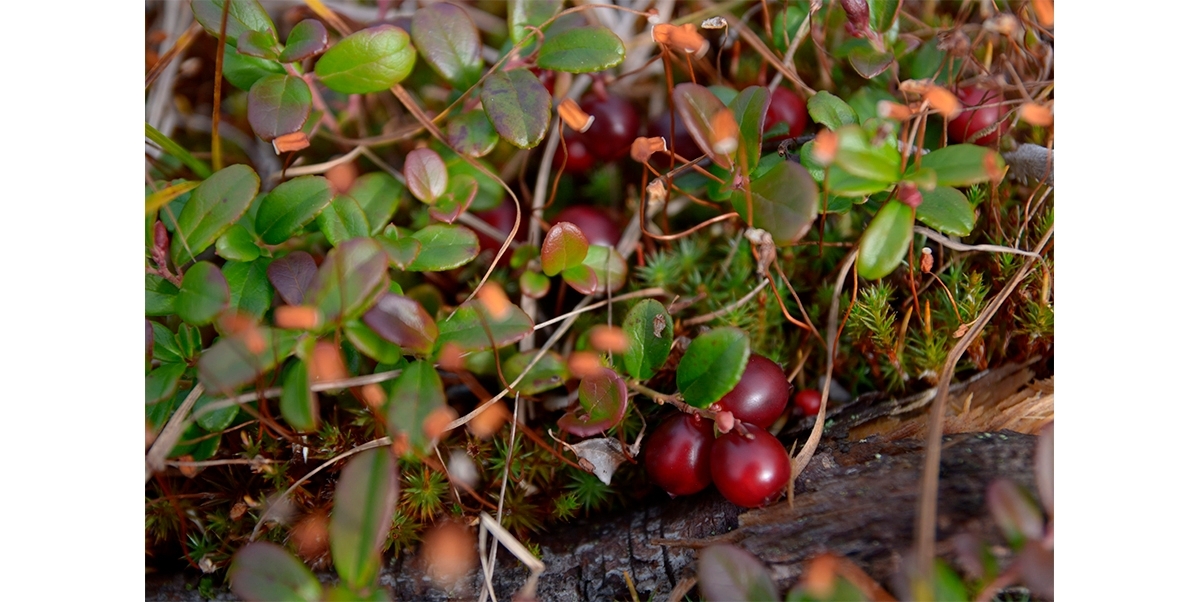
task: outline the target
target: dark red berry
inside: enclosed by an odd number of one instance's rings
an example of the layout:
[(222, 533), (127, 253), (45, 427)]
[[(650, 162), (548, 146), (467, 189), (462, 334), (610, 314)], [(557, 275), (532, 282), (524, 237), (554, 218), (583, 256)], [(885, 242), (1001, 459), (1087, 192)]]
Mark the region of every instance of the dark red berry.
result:
[[(570, 174), (579, 175), (585, 174), (594, 167), (596, 160), (595, 156), (589, 151), (583, 141), (585, 135), (566, 129), (563, 134), (563, 141), (566, 147), (566, 160), (565, 171)], [(556, 169), (562, 166), (564, 158), (563, 144), (559, 144), (555, 149), (553, 164)]]
[(691, 494), (701, 491), (711, 482), (710, 456), (715, 440), (711, 421), (692, 414), (677, 413), (664, 421), (648, 438), (642, 451), (643, 464), (652, 481), (674, 496)]
[[(674, 152), (687, 160), (694, 159), (703, 155), (703, 152), (689, 133), (680, 114), (676, 111), (674, 115)], [(672, 140), (671, 133), (671, 113), (665, 111), (650, 123), (647, 136), (665, 138), (668, 148), (671, 148)], [(669, 165), (669, 158), (664, 154), (656, 153), (652, 161), (656, 166)], [(676, 165), (680, 162), (677, 158)]]
[(729, 411), (738, 419), (767, 429), (787, 408), (790, 387), (786, 375), (777, 364), (763, 356), (756, 354), (751, 354), (742, 377), (733, 389), (713, 405), (713, 409)]
[[(989, 128), (1001, 120), (1004, 114), (1003, 106), (996, 104), (1004, 100), (1002, 96), (997, 90), (983, 89), (969, 86), (965, 86), (955, 91), (963, 106), (962, 112), (948, 124), (948, 137), (957, 142), (965, 142), (977, 133)], [(1004, 121), (993, 131), (976, 139), (972, 143), (983, 146), (994, 144), (1008, 128), (1008, 122)], [(977, 108), (987, 104), (996, 105)]]
[(573, 223), (581, 229), (590, 244), (605, 246), (616, 247), (621, 235), (621, 230), (613, 220), (601, 209), (587, 205), (574, 205), (564, 209), (551, 220), (551, 225), (564, 221)]
[(786, 135), (769, 139), (776, 140), (786, 137), (795, 137), (803, 134), (808, 122), (808, 113), (805, 101), (789, 89), (782, 87), (777, 87), (771, 95), (771, 100), (768, 108), (766, 122), (764, 126), (764, 132), (769, 130), (776, 124), (782, 122), (786, 124), (788, 128)]
[(821, 399), (821, 393), (813, 389), (804, 389), (796, 393), (793, 400), (796, 407), (802, 412), (804, 416), (815, 416), (819, 412)]
[(584, 143), (599, 160), (607, 162), (616, 160), (628, 155), (631, 144), (638, 135), (640, 124), (637, 108), (629, 101), (614, 94), (609, 94), (605, 100), (597, 96), (589, 96), (581, 101), (580, 106), (586, 113), (594, 116), (595, 120), (584, 135)]
[(743, 436), (735, 430), (720, 436), (713, 445), (711, 455), (712, 480), (724, 497), (734, 504), (748, 508), (764, 506), (778, 498), (783, 492), (790, 477), (790, 462), (786, 451), (781, 443), (768, 432), (754, 425), (743, 423), (752, 438)]

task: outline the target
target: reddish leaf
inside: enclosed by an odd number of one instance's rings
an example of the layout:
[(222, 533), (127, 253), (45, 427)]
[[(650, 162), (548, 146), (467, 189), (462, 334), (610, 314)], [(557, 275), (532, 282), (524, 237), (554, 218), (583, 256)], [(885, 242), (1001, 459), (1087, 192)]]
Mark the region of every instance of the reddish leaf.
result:
[(559, 222), (550, 229), (543, 242), (541, 250), (541, 256), (543, 272), (548, 276), (554, 276), (566, 269), (582, 264), (588, 253), (588, 240), (579, 227), (570, 222)]
[(369, 309), (362, 317), (362, 321), (383, 338), (409, 351), (424, 355), (431, 352), (439, 331), (435, 322), (418, 302), (407, 297), (388, 292), (383, 294), (374, 306)]
[(308, 253), (301, 251), (294, 251), (283, 257), (275, 260), (267, 268), (268, 279), (288, 305), (298, 305), (302, 303), (303, 297), (318, 270), (315, 261)]
[(597, 372), (584, 377), (579, 386), (580, 412), (568, 412), (557, 422), (560, 427), (577, 436), (586, 437), (600, 433), (616, 425), (623, 419), (627, 409), (628, 394), (625, 383), (617, 373), (606, 367)]
[(427, 204), (435, 202), (446, 190), (448, 183), (448, 177), (445, 163), (437, 153), (427, 148), (420, 148), (412, 151), (406, 156), (404, 166), (404, 174), (408, 188), (416, 198)]

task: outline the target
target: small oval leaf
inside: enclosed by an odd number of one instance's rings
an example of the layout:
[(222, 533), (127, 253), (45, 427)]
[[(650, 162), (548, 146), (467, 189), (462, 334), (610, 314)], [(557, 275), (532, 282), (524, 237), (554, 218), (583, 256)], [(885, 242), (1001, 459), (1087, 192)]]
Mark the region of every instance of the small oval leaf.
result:
[(417, 10), (412, 17), (413, 42), (419, 52), (437, 73), (460, 90), (465, 90), (478, 80), (482, 70), (482, 48), (478, 31), (464, 9), (449, 3), (437, 3)]
[(554, 276), (566, 269), (582, 264), (588, 253), (588, 240), (580, 228), (571, 222), (558, 222), (548, 231), (542, 245), (541, 251), (542, 271), (548, 276)]
[(345, 195), (338, 195), (333, 200), (317, 217), (318, 226), (330, 244), (335, 246), (349, 239), (369, 236), (369, 225), (365, 214), (355, 198)]
[(891, 273), (901, 262), (906, 254), (913, 235), (914, 212), (910, 206), (895, 200), (885, 204), (877, 213), (862, 235), (857, 263), (858, 275), (865, 279), (872, 280), (881, 278)]
[(993, 150), (972, 144), (956, 144), (933, 151), (921, 158), (922, 169), (931, 169), (935, 171), (938, 185), (949, 187), (962, 187), (998, 179), (1003, 175), (1005, 163), (1001, 155)]
[(299, 333), (260, 326), (236, 334), (222, 337), (201, 355), (198, 364), (199, 379), (207, 390), (231, 393), (240, 387), (250, 383), (258, 376), (293, 354)]
[(292, 363), (285, 372), (280, 400), (280, 412), (286, 422), (295, 430), (302, 433), (313, 432), (320, 424), (316, 394), (310, 390), (307, 360), (299, 360)]
[(176, 304), (176, 310), (180, 318), (185, 322), (199, 326), (208, 324), (222, 311), (228, 307), (230, 296), (228, 285), (219, 268), (207, 261), (201, 261), (190, 267), (184, 276)]
[(822, 90), (813, 95), (808, 101), (808, 111), (814, 122), (821, 124), (832, 130), (836, 130), (844, 126), (858, 123), (857, 115), (852, 107), (840, 98), (826, 91)]
[(271, 305), (273, 293), (267, 274), (269, 262), (265, 257), (251, 262), (228, 261), (220, 268), (229, 287), (230, 295), (229, 307), (244, 315), (256, 320), (261, 320)]
[(384, 409), (387, 419), (388, 431), (394, 441), (418, 457), (425, 456), (441, 429), (426, 429), (426, 422), (435, 411), (443, 412), (448, 410), (442, 381), (432, 363), (420, 359), (408, 365), (394, 383)]
[(624, 380), (611, 369), (601, 368), (600, 370), (583, 378), (578, 388), (581, 412), (568, 412), (557, 422), (560, 427), (577, 436), (585, 437), (598, 434), (620, 423), (627, 409), (628, 395)]
[(315, 261), (310, 254), (302, 251), (293, 251), (287, 255), (271, 262), (267, 269), (267, 276), (274, 288), (278, 291), (285, 302), (290, 305), (300, 305), (317, 271), (317, 267)]
[(433, 224), (415, 232), (412, 236), (420, 245), (419, 250), (415, 258), (406, 269), (410, 271), (442, 271), (452, 269), (465, 264), (477, 256), (480, 248), (478, 239), (475, 233), (469, 229), (459, 225)]
[(371, 236), (378, 234), (391, 222), (392, 217), (400, 206), (403, 187), (397, 179), (384, 172), (372, 172), (358, 177), (346, 194), (356, 200), (367, 219)]
[(500, 136), (519, 148), (532, 148), (541, 142), (548, 130), (550, 119), (551, 96), (538, 78), (527, 69), (516, 69), (511, 71), (494, 73), (484, 80), (481, 100), (485, 111)]
[(269, 542), (253, 542), (244, 546), (234, 555), (230, 569), (230, 588), (238, 597), (252, 602), (294, 600), (317, 602), (322, 598), (322, 587), (316, 577), (297, 559), (280, 546)]
[(732, 112), (708, 88), (688, 82), (676, 85), (672, 94), (673, 101), (682, 118), (688, 131), (704, 153), (718, 165), (727, 170), (731, 169), (732, 163), (730, 156), (737, 148), (739, 130)]
[(445, 192), (448, 184), (448, 177), (445, 163), (437, 153), (427, 148), (417, 148), (406, 155), (404, 165), (404, 176), (409, 190), (417, 199), (427, 204), (432, 203)]
[(840, 128), (837, 132), (838, 138), (838, 145), (835, 158), (835, 164), (852, 175), (871, 180), (887, 182), (894, 182), (900, 178), (900, 152), (895, 146), (885, 141), (879, 144), (874, 143), (870, 134), (862, 127), (853, 125)]
[(447, 123), (447, 136), (450, 143), (458, 152), (477, 158), (489, 154), (495, 147), (499, 140), (499, 136), (484, 110), (476, 109), (452, 117)]
[[(751, 197), (753, 204), (753, 226), (768, 231), (777, 245), (788, 245), (796, 242), (809, 231), (818, 214), (820, 195), (816, 184), (807, 170), (797, 162), (785, 161), (778, 164), (761, 177), (751, 183)], [(747, 221), (749, 217), (745, 193), (735, 190), (730, 200), (735, 210)]]
[(249, 91), (257, 81), (266, 76), (274, 74), (285, 74), (286, 72), (282, 65), (273, 60), (247, 56), (235, 51), (231, 48), (227, 47), (222, 67), (222, 72), (225, 78), (237, 88), (244, 91)]
[(252, 129), (257, 136), (266, 141), (271, 141), (280, 136), (300, 131), (310, 113), (312, 106), (311, 92), (307, 84), (301, 78), (291, 75), (270, 75), (260, 79), (251, 87), (248, 98), (247, 115)]
[(354, 347), (365, 355), (375, 360), (379, 366), (394, 364), (399, 361), (402, 355), (402, 351), (400, 347), (386, 340), (360, 320), (353, 320), (343, 324), (342, 331)]
[(371, 304), (387, 287), (387, 275), (388, 257), (378, 243), (369, 238), (357, 238), (347, 241), (331, 250), (320, 267), (305, 297), (306, 304), (318, 306), (326, 325), (355, 318)]
[(537, 64), (541, 69), (574, 73), (587, 73), (601, 71), (619, 65), (625, 58), (625, 48), (620, 38), (606, 27), (597, 25), (570, 29), (546, 38), (538, 52)]
[(222, 169), (203, 181), (191, 194), (178, 216), (175, 234), (171, 241), (171, 257), (174, 264), (180, 266), (193, 259), (211, 245), (246, 212), (259, 189), (259, 178), (252, 168), (243, 164), (236, 164)]
[(697, 574), (702, 595), (706, 600), (737, 600), (778, 601), (779, 597), (770, 574), (765, 566), (753, 555), (739, 547), (728, 544), (713, 544), (701, 550), (698, 556)]
[(438, 336), (437, 324), (422, 307), (419, 303), (410, 298), (386, 291), (379, 299), (362, 317), (362, 321), (381, 337), (412, 353), (427, 355), (431, 352)]
[(363, 589), (375, 584), (381, 564), (381, 550), (393, 516), (398, 496), (398, 483), (394, 457), (390, 449), (385, 447), (368, 450), (352, 458), (343, 470), (334, 493), (334, 504), (329, 526), (330, 555), (338, 574), (346, 584), (355, 589)]
[(735, 387), (744, 372), (750, 353), (750, 342), (745, 332), (733, 327), (719, 327), (700, 335), (691, 342), (679, 363), (676, 378), (680, 393), (688, 404), (700, 408), (705, 408), (720, 399)]
[(539, 27), (557, 13), (562, 6), (564, 0), (512, 0), (506, 3), (507, 9), (507, 17), (510, 39), (514, 46), (532, 34), (528, 27)]
[(278, 57), (281, 62), (291, 62), (300, 61), (315, 56), (323, 51), (328, 46), (328, 35), (326, 29), (322, 23), (314, 19), (304, 19), (294, 26), (288, 36), (285, 47)]
[(739, 125), (742, 146), (747, 149), (747, 173), (753, 173), (758, 164), (760, 153), (753, 149), (761, 148), (763, 132), (771, 99), (770, 94), (765, 87), (757, 86), (751, 86), (739, 92), (730, 105), (730, 109)]
[[(437, 344), (437, 349), (451, 343), (464, 352), (492, 349), (493, 341), (498, 348), (514, 343), (533, 332), (533, 322), (520, 308), (510, 304), (500, 316), (494, 316), (477, 301), (462, 305), (453, 315), (438, 323), (439, 336)], [(480, 318), (486, 318), (486, 328)]]
[(645, 380), (653, 377), (666, 362), (674, 339), (673, 321), (666, 309), (658, 300), (646, 299), (636, 304), (625, 317), (622, 326), (628, 340), (629, 346), (623, 358), (625, 368), (629, 375), (636, 379)]
[[(548, 351), (534, 366), (516, 386), (516, 391), (527, 396), (535, 395), (555, 388), (564, 385), (570, 376), (567, 366), (562, 357), (554, 351)], [(512, 383), (527, 367), (540, 350), (532, 349), (511, 356), (502, 364), (502, 372), (506, 381)]]
[(975, 212), (965, 195), (957, 189), (940, 186), (923, 194), (923, 202), (917, 207), (916, 218), (931, 227), (943, 233), (956, 236), (968, 236), (974, 228), (976, 220)]
[(247, 229), (238, 222), (218, 238), (216, 242), (216, 252), (218, 256), (231, 261), (252, 261), (260, 256), (261, 250), (255, 243), (253, 237)]
[(332, 201), (334, 193), (330, 182), (322, 176), (309, 175), (297, 177), (281, 184), (267, 194), (259, 207), (255, 222), (255, 229), (265, 244), (275, 245), (283, 243), (314, 219)]
[[(273, 21), (257, 0), (230, 0), (225, 29), (227, 44), (234, 45), (243, 33), (249, 31), (257, 31), (266, 33), (274, 40), (278, 40)], [(223, 16), (225, 0), (193, 0), (190, 6), (196, 19), (208, 33), (215, 38), (219, 38)]]
[(412, 70), (416, 59), (416, 52), (410, 43), (409, 36), (403, 29), (390, 25), (380, 25), (354, 33), (338, 42), (317, 61), (314, 72), (326, 86), (338, 92), (349, 94), (363, 94), (385, 90), (403, 81)]
[(628, 268), (624, 258), (611, 247), (593, 244), (588, 246), (588, 250), (582, 265), (576, 267), (587, 267), (593, 271), (596, 280), (595, 289), (591, 292), (601, 294), (610, 291), (614, 292), (620, 290), (625, 284)]

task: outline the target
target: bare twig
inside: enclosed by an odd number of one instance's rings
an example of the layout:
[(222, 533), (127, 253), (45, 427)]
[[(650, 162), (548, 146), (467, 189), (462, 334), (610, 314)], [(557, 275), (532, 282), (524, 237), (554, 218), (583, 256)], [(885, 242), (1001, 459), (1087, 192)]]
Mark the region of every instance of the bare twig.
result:
[(185, 428), (190, 424), (189, 417), (191, 409), (204, 391), (203, 385), (197, 384), (177, 409), (147, 452), (145, 482), (148, 482), (153, 473), (160, 470), (165, 466), (164, 461), (167, 455), (174, 447)]

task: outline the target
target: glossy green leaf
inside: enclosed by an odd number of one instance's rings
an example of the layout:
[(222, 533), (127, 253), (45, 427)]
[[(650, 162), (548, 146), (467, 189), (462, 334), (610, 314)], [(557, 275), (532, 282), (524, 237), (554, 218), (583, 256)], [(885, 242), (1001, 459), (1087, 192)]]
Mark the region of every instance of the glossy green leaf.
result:
[(857, 263), (858, 275), (865, 279), (872, 280), (881, 278), (891, 273), (901, 262), (908, 252), (913, 233), (914, 213), (911, 207), (898, 201), (893, 200), (886, 203), (877, 213), (862, 235)]
[[(788, 245), (796, 242), (807, 233), (818, 215), (821, 198), (816, 184), (806, 169), (797, 162), (785, 161), (778, 164), (764, 175), (751, 183), (751, 196), (753, 204), (753, 226), (768, 231), (777, 245)], [(730, 200), (734, 208), (745, 221), (750, 222), (745, 193), (735, 190)]]
[(390, 25), (379, 25), (356, 32), (334, 44), (316, 63), (315, 72), (321, 82), (335, 91), (347, 94), (362, 94), (386, 90), (404, 80), (412, 70), (416, 59), (416, 52), (410, 43), (409, 36), (403, 29)]
[(558, 422), (559, 427), (577, 436), (586, 437), (599, 434), (616, 425), (624, 418), (628, 404), (628, 394), (625, 382), (615, 371), (602, 367), (598, 372), (586, 376), (581, 380), (578, 390), (580, 407), (578, 412), (568, 412), (562, 416)]
[(727, 170), (731, 169), (731, 154), (735, 152), (737, 147), (737, 124), (732, 112), (713, 92), (702, 86), (688, 82), (676, 85), (672, 94), (675, 107), (679, 112), (689, 133), (700, 148), (714, 163)]
[(196, 424), (209, 433), (216, 433), (227, 429), (234, 421), (240, 410), (240, 406), (234, 405), (214, 410), (205, 410), (207, 406), (221, 400), (220, 398), (207, 394), (202, 394), (196, 401), (192, 411)]
[(278, 59), (283, 62), (296, 62), (315, 56), (323, 51), (328, 46), (328, 35), (325, 27), (320, 21), (313, 19), (304, 19), (294, 26), (288, 36), (286, 44)]
[(305, 296), (305, 303), (317, 307), (320, 311), (325, 324), (332, 324), (356, 318), (386, 289), (388, 258), (380, 245), (370, 238), (356, 238), (345, 242), (335, 248), (326, 256)]
[(470, 177), (463, 174), (456, 174), (451, 179), (446, 192), (437, 199), (429, 208), (430, 216), (434, 219), (447, 223), (453, 223), (464, 212), (470, 207), (478, 191), (478, 183)]
[(533, 332), (533, 321), (518, 307), (510, 303), (503, 315), (492, 316), (476, 299), (458, 308), (456, 313), (444, 320), (438, 322), (439, 337), (437, 343), (437, 349), (451, 343), (462, 351), (478, 351), (492, 348), (493, 341), (497, 349), (516, 342)]
[(153, 340), (152, 355), (153, 359), (157, 360), (162, 364), (182, 362), (186, 357), (180, 349), (175, 339), (175, 334), (166, 326), (158, 322), (148, 321), (152, 331)]
[(175, 305), (178, 294), (178, 288), (160, 276), (148, 273), (145, 278), (145, 316), (162, 316), (175, 314)]
[(401, 358), (402, 351), (400, 347), (386, 340), (360, 320), (354, 320), (344, 324), (342, 330), (346, 337), (356, 349), (380, 364), (389, 364), (397, 362)]
[(318, 226), (330, 244), (335, 246), (349, 239), (369, 236), (369, 225), (366, 216), (354, 198), (346, 195), (337, 195), (329, 205), (325, 207), (317, 217)]
[(587, 238), (577, 225), (570, 222), (560, 222), (551, 227), (542, 243), (541, 252), (542, 271), (548, 276), (554, 276), (565, 269), (582, 264), (587, 256), (589, 244)]
[[(534, 366), (516, 386), (516, 391), (523, 395), (532, 396), (564, 385), (570, 376), (566, 363), (560, 355), (553, 351), (548, 351)], [(527, 368), (539, 351), (534, 348), (511, 356), (502, 364), (502, 371), (506, 381), (511, 383)]]
[(199, 379), (208, 391), (230, 393), (240, 387), (250, 383), (258, 376), (293, 354), (299, 332), (259, 326), (242, 333), (222, 337), (201, 355), (198, 364)]
[(387, 292), (363, 315), (362, 320), (367, 326), (385, 340), (399, 346), (409, 353), (427, 355), (431, 352), (438, 337), (438, 329), (437, 324), (418, 302), (408, 297)]
[(387, 419), (388, 431), (394, 442), (399, 443), (413, 455), (424, 456), (429, 450), (438, 431), (430, 433), (425, 422), (435, 410), (444, 411), (447, 407), (443, 383), (432, 363), (424, 360), (419, 360), (408, 364), (393, 385), (384, 409)]
[(931, 152), (921, 158), (921, 168), (934, 170), (937, 175), (937, 185), (947, 187), (963, 187), (1000, 178), (1004, 172), (1005, 163), (1000, 154), (993, 150), (972, 144), (955, 144)]
[(253, 237), (247, 229), (239, 223), (236, 223), (216, 240), (216, 252), (218, 256), (231, 261), (252, 261), (260, 256), (261, 250), (255, 243)]
[(870, 17), (870, 27), (876, 32), (882, 34), (888, 32), (895, 21), (900, 9), (901, 0), (867, 0)]
[[(539, 27), (556, 14), (563, 4), (562, 0), (512, 0), (506, 3), (510, 41), (515, 46), (532, 33), (527, 27)], [(537, 40), (535, 35), (532, 40)]]
[(539, 272), (533, 271), (525, 271), (520, 275), (518, 284), (522, 294), (537, 299), (543, 298), (549, 291), (551, 283), (548, 277)]
[(234, 556), (230, 569), (230, 588), (239, 598), (252, 602), (279, 602), (288, 601), (319, 602), (322, 598), (322, 587), (316, 577), (296, 558), (279, 545), (260, 541), (243, 545)]
[(540, 69), (576, 73), (588, 73), (602, 71), (619, 65), (625, 58), (625, 48), (620, 38), (605, 26), (592, 25), (566, 30), (552, 36), (547, 36), (538, 52), (537, 64)]
[(597, 274), (592, 268), (585, 265), (581, 265), (568, 268), (562, 271), (561, 275), (564, 281), (573, 288), (583, 294), (592, 294), (596, 291), (598, 284)]
[(284, 375), (279, 407), (281, 415), (288, 424), (298, 432), (305, 433), (315, 431), (320, 422), (316, 394), (310, 390), (307, 360), (298, 360), (291, 363), (285, 371)]
[(448, 184), (448, 177), (445, 164), (439, 155), (431, 149), (425, 148), (418, 148), (408, 153), (405, 158), (403, 170), (408, 189), (417, 199), (427, 204), (432, 203), (445, 192)]
[(745, 332), (733, 327), (719, 327), (701, 334), (693, 339), (679, 362), (676, 374), (677, 385), (684, 400), (694, 407), (705, 408), (720, 399), (738, 383), (744, 371), (750, 355), (750, 341)]
[(302, 78), (291, 75), (269, 75), (258, 80), (250, 89), (247, 108), (247, 114), (252, 130), (260, 138), (269, 142), (280, 136), (300, 131), (308, 118), (312, 107), (312, 96), (309, 88)]
[(303, 251), (294, 251), (283, 257), (272, 261), (267, 269), (267, 275), (271, 283), (286, 303), (290, 305), (297, 305), (301, 304), (317, 272), (316, 262), (311, 255)]
[(472, 203), (472, 207), (477, 211), (484, 211), (497, 207), (503, 202), (509, 202), (503, 188), (499, 182), (491, 178), (488, 174), (495, 175), (499, 173), (486, 162), (480, 162), (482, 169), (478, 169), (468, 163), (462, 158), (456, 156), (447, 161), (448, 174), (453, 178), (456, 174), (462, 174), (472, 177), (479, 185), (479, 190), (476, 197)]
[(895, 146), (886, 142), (874, 144), (870, 133), (862, 127), (852, 125), (843, 127), (837, 130), (838, 146), (835, 158), (835, 164), (852, 175), (870, 180), (894, 182), (900, 179), (900, 152)]
[(306, 175), (289, 180), (279, 185), (268, 194), (260, 206), (255, 221), (255, 229), (266, 244), (274, 245), (285, 242), (315, 218), (332, 201), (334, 194), (333, 187), (325, 177), (313, 175)]
[(487, 115), (482, 109), (476, 109), (455, 116), (449, 119), (446, 126), (449, 143), (459, 152), (477, 158), (487, 155), (494, 149), (499, 140), (499, 136)]
[(229, 287), (230, 295), (229, 307), (260, 321), (270, 307), (274, 291), (269, 283), (268, 272), (270, 261), (264, 258), (249, 262), (227, 262), (222, 266), (221, 271)]
[(923, 201), (916, 210), (916, 218), (927, 225), (943, 233), (956, 236), (968, 236), (974, 228), (976, 220), (975, 212), (964, 194), (957, 189), (939, 186), (931, 191), (923, 193)]
[(888, 70), (894, 63), (894, 55), (890, 52), (880, 52), (868, 45), (861, 45), (851, 49), (847, 58), (853, 69), (861, 76), (866, 79), (872, 79)]
[(219, 236), (235, 223), (249, 207), (258, 191), (259, 178), (252, 168), (243, 164), (236, 164), (225, 168), (213, 174), (194, 190), (176, 219), (177, 225), (171, 243), (171, 259), (176, 266), (180, 266), (197, 256), (215, 242)]
[(485, 111), (500, 137), (520, 148), (527, 149), (538, 145), (546, 135), (550, 120), (551, 96), (537, 77), (529, 69), (495, 72), (484, 80), (481, 100)]
[(752, 173), (758, 165), (762, 143), (762, 137), (771, 96), (766, 88), (761, 86), (751, 86), (739, 92), (730, 105), (731, 110), (738, 124), (741, 137), (741, 146), (747, 151), (747, 172)]
[(411, 271), (442, 271), (452, 269), (465, 264), (475, 258), (479, 252), (479, 242), (475, 233), (469, 229), (458, 225), (432, 224), (415, 232), (411, 237), (421, 244), (416, 257), (406, 268)]
[(267, 76), (286, 73), (284, 67), (274, 60), (264, 59), (247, 56), (235, 51), (227, 46), (222, 66), (222, 73), (227, 80), (240, 90), (249, 91), (257, 81)]
[(408, 270), (420, 251), (421, 243), (412, 237), (404, 237), (394, 240), (386, 236), (378, 236), (373, 239), (381, 245), (388, 257), (390, 265), (398, 269)]
[(198, 358), (199, 354), (203, 349), (203, 344), (200, 329), (194, 326), (184, 323), (179, 326), (178, 333), (174, 336), (175, 342), (183, 358), (188, 361)]
[[(264, 8), (255, 0), (230, 0), (225, 29), (227, 44), (234, 45), (245, 31), (257, 31), (268, 33), (272, 39), (278, 39), (274, 24)], [(220, 36), (225, 0), (193, 0), (190, 5), (197, 22), (211, 35), (216, 38)]]
[(933, 190), (937, 185), (937, 175), (935, 171), (926, 167), (922, 167), (918, 169), (910, 169), (903, 175), (903, 181), (911, 183), (916, 186), (923, 192), (927, 192)]
[(838, 97), (822, 89), (808, 99), (808, 111), (814, 122), (821, 124), (832, 130), (836, 130), (844, 126), (856, 124), (858, 120), (856, 113), (847, 103)]
[(449, 3), (437, 3), (419, 9), (414, 13), (412, 22), (413, 42), (419, 52), (438, 74), (460, 90), (465, 90), (478, 80), (482, 71), (482, 48), (478, 30), (464, 9)]
[(892, 182), (864, 178), (851, 174), (837, 165), (831, 165), (828, 170), (827, 185), (829, 192), (833, 195), (839, 195), (849, 197), (863, 197), (892, 188)]
[(699, 552), (697, 560), (697, 572), (701, 593), (706, 600), (733, 600), (778, 601), (779, 597), (770, 573), (764, 564), (750, 553), (739, 547), (729, 544), (719, 543), (708, 546)]
[(237, 51), (247, 56), (272, 60), (278, 59), (278, 42), (271, 34), (254, 30), (243, 32), (236, 40)]
[(396, 461), (389, 447), (367, 450), (352, 458), (345, 466), (335, 488), (333, 509), (329, 526), (330, 553), (334, 567), (344, 583), (355, 589), (363, 589), (375, 584), (381, 564), (381, 549), (393, 517), (398, 496), (398, 481), (395, 465)]
[(623, 322), (622, 327), (628, 342), (628, 348), (624, 354), (623, 360), (626, 371), (633, 378), (641, 380), (652, 378), (665, 363), (669, 355), (673, 340), (674, 333), (673, 320), (663, 305), (658, 300), (646, 299), (639, 302), (630, 309)]
[(357, 178), (346, 194), (356, 200), (367, 219), (370, 233), (373, 236), (380, 233), (391, 220), (400, 206), (403, 187), (398, 180), (385, 172), (380, 171), (365, 174)]
[(230, 299), (229, 287), (220, 269), (210, 262), (202, 261), (190, 267), (184, 276), (176, 304), (176, 310), (180, 318), (189, 324), (202, 325), (210, 323), (217, 315), (228, 307)]
[(175, 394), (179, 381), (187, 369), (187, 365), (181, 362), (163, 363), (145, 376), (145, 401), (147, 405), (156, 403), (169, 398)]
[(593, 293), (602, 294), (609, 291), (615, 292), (622, 289), (625, 283), (628, 269), (624, 258), (611, 247), (598, 245), (589, 245), (587, 254), (582, 265), (587, 267), (594, 271), (596, 279), (596, 287)]

